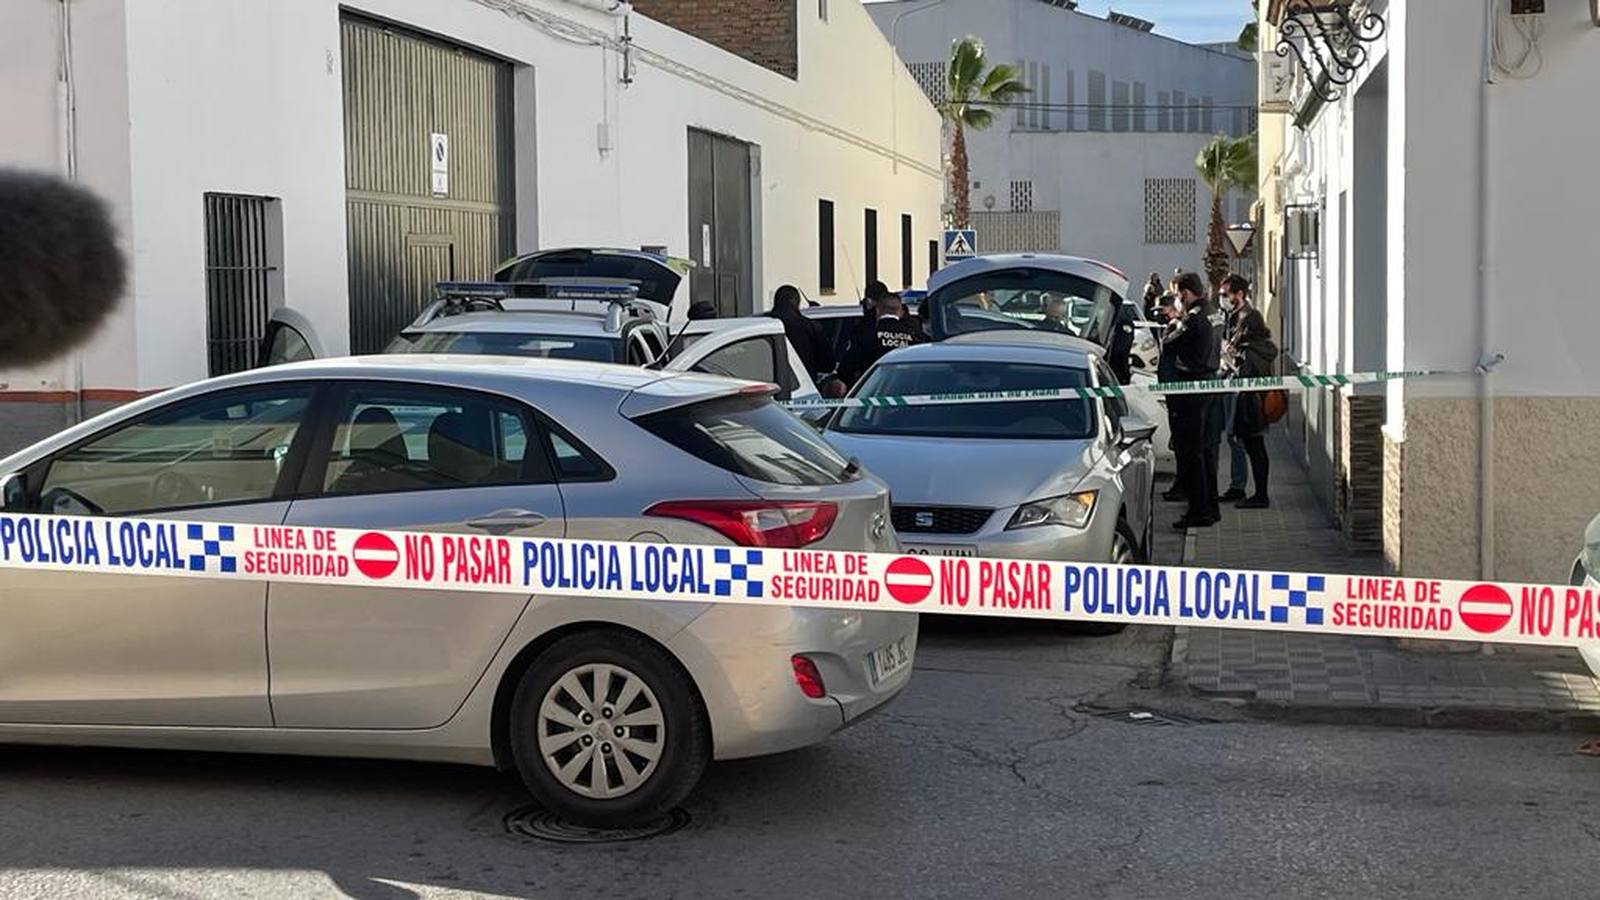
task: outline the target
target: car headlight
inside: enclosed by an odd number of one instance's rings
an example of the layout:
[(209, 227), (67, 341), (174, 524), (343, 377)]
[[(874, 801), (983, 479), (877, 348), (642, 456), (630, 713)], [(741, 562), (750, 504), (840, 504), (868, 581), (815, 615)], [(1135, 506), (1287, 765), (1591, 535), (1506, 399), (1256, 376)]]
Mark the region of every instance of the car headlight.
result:
[(1084, 528), (1091, 519), (1097, 500), (1098, 491), (1086, 491), (1030, 502), (1020, 506), (1006, 527), (1010, 530), (1045, 525), (1062, 525), (1078, 528)]

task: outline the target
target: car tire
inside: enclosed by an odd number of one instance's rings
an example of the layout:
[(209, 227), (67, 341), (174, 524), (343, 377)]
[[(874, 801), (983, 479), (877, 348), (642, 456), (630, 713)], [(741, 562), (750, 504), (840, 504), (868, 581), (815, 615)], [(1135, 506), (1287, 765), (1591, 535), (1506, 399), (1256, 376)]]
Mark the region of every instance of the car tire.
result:
[[(1123, 518), (1118, 521), (1111, 562), (1123, 564), (1143, 564), (1147, 557), (1132, 529)], [(1121, 633), (1128, 626), (1124, 623), (1078, 622), (1073, 625), (1072, 632), (1088, 636), (1109, 636)]]
[(668, 813), (691, 793), (709, 762), (711, 741), (708, 720), (689, 678), (669, 654), (641, 636), (617, 630), (588, 631), (561, 638), (539, 654), (520, 678), (510, 711), (509, 732), (513, 760), (524, 783), (540, 806), (572, 824), (600, 829), (644, 825)]

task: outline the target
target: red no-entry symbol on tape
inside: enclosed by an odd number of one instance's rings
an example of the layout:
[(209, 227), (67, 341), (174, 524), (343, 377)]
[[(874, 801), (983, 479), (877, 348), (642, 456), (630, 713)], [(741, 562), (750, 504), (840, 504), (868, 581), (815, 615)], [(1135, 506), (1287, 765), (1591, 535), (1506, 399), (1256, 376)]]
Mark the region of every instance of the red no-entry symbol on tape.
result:
[(926, 563), (915, 557), (902, 557), (893, 561), (887, 566), (884, 577), (884, 583), (892, 598), (904, 604), (913, 605), (920, 603), (928, 597), (932, 590), (934, 580), (932, 571)]
[(400, 558), (399, 550), (394, 541), (382, 533), (370, 532), (360, 536), (354, 543), (351, 554), (353, 562), (358, 570), (369, 578), (382, 579), (392, 574), (398, 566)]
[(1458, 613), (1461, 620), (1467, 627), (1480, 634), (1493, 634), (1502, 629), (1510, 620), (1514, 611), (1512, 599), (1506, 591), (1492, 584), (1480, 584), (1464, 592), (1458, 602)]

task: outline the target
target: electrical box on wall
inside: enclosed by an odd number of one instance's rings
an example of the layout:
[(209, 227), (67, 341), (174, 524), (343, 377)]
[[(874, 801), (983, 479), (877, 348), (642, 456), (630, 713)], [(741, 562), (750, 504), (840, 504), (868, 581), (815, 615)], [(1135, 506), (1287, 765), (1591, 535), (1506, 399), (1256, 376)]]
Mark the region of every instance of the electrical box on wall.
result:
[(1510, 14), (1516, 16), (1544, 15), (1546, 11), (1546, 0), (1510, 0)]

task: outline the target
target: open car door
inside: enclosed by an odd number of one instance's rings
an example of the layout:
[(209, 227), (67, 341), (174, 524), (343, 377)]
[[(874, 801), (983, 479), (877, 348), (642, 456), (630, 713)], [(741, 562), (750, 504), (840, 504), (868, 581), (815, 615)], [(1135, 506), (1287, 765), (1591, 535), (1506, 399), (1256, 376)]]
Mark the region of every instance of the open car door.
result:
[(817, 396), (818, 392), (810, 374), (805, 369), (786, 337), (782, 323), (775, 319), (763, 317), (693, 320), (684, 324), (676, 334), (666, 353), (661, 369), (669, 371), (691, 371), (770, 383), (778, 386), (777, 400)]
[[(920, 305), (919, 315), (934, 341), (972, 332), (1019, 329), (1060, 331), (1107, 347), (1128, 285), (1126, 277), (1112, 266), (1089, 259), (1041, 254), (1012, 254), (979, 257), (945, 267), (929, 279), (930, 292)], [(1046, 311), (1055, 306), (1062, 315), (1047, 320)]]

